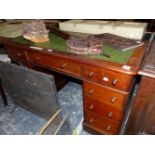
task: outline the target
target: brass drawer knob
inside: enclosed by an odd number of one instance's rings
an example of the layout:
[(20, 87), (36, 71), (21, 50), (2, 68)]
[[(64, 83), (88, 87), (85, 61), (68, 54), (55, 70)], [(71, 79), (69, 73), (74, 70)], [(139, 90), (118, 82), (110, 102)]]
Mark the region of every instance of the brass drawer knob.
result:
[(106, 129), (106, 130), (110, 131), (108, 130), (111, 130), (111, 126), (109, 124)]
[(91, 95), (95, 92), (94, 91), (92, 88), (89, 92), (89, 95)]
[(114, 79), (112, 82), (113, 87), (114, 86), (118, 83), (118, 79)]
[(89, 72), (88, 77), (90, 77), (91, 78), (94, 74), (94, 72)]
[(91, 111), (94, 107), (94, 105), (92, 103), (89, 108)]
[(63, 70), (66, 66), (66, 64), (62, 64), (61, 67)]
[(17, 53), (18, 58), (19, 57), (22, 56), (22, 53)]
[(88, 121), (91, 123), (95, 122), (94, 121), (94, 119), (92, 118)]
[(109, 112), (108, 115), (108, 117), (112, 117), (113, 113), (114, 112)]
[(112, 103), (115, 103), (116, 101), (116, 97), (114, 95), (111, 100)]

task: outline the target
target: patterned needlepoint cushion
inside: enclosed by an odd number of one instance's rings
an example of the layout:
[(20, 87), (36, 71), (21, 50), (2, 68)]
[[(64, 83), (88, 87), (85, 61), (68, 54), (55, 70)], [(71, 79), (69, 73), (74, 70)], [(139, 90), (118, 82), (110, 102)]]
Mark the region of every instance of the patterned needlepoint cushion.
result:
[(100, 41), (96, 40), (93, 38), (89, 36), (87, 37), (71, 36), (70, 39), (67, 40), (66, 43), (70, 50), (70, 52), (78, 54), (101, 54), (102, 52), (102, 48), (101, 50), (102, 44)]

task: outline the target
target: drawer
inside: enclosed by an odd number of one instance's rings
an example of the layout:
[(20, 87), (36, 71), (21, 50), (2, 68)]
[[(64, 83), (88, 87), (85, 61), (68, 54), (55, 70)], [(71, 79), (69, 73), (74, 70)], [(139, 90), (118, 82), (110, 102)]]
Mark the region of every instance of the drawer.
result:
[(49, 55), (37, 52), (29, 51), (28, 54), (30, 61), (38, 64), (48, 66), (52, 66), (56, 67), (56, 65), (57, 61), (55, 57), (54, 56), (52, 61)]
[(83, 73), (83, 77), (88, 80), (98, 82), (99, 76), (99, 69), (96, 67), (94, 67), (84, 66)]
[(87, 66), (88, 65), (84, 66), (83, 77), (88, 80), (100, 83), (101, 84), (109, 86), (115, 88), (122, 90), (127, 91), (129, 90), (133, 79), (133, 77), (128, 75), (123, 74), (112, 71), (107, 70), (95, 67)]
[(67, 73), (73, 74), (74, 75), (82, 77), (81, 76), (81, 65), (79, 63), (69, 60), (61, 58), (59, 58), (58, 61), (57, 65), (57, 69)]
[(126, 101), (128, 95), (129, 94), (125, 93), (111, 89), (107, 87), (105, 87), (101, 85), (89, 82), (86, 82), (85, 80), (84, 85), (84, 95), (88, 96), (91, 99), (98, 101), (102, 103), (108, 104), (121, 110), (124, 106), (124, 104)]
[(10, 58), (22, 61), (26, 61), (26, 57), (25, 52), (27, 51), (23, 51), (25, 50), (19, 48), (17, 49), (13, 47), (9, 47), (8, 49), (6, 46), (6, 49)]
[(66, 59), (51, 55), (44, 54), (42, 53), (32, 52), (30, 53), (29, 51), (29, 56), (30, 60), (38, 64), (50, 67), (55, 69), (61, 71), (72, 74), (77, 76), (81, 76), (81, 68), (80, 64), (77, 63), (70, 60), (66, 60)]
[(101, 117), (97, 115), (87, 111), (85, 111), (84, 120), (84, 125), (86, 125), (88, 127), (94, 129), (92, 130), (96, 130), (96, 131), (101, 133), (102, 134), (117, 134), (119, 130), (120, 124), (116, 122), (110, 120), (104, 117)]
[(117, 121), (118, 121), (118, 122), (122, 120), (123, 112), (123, 111), (116, 108), (107, 104), (105, 104), (96, 100), (92, 99), (88, 96), (84, 96), (84, 104), (85, 110), (90, 111), (97, 114), (101, 116), (104, 116), (112, 120)]

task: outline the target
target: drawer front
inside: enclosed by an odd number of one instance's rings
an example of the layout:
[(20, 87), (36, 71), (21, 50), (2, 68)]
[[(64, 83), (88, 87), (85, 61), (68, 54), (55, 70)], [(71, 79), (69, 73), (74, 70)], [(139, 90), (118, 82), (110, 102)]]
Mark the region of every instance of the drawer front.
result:
[(96, 100), (94, 100), (90, 98), (88, 97), (90, 96), (84, 96), (84, 105), (86, 110), (89, 111), (90, 111), (97, 114), (101, 116), (104, 116), (112, 120), (117, 121), (118, 121), (118, 122), (122, 120), (123, 113), (124, 112), (107, 104), (104, 104)]
[(38, 64), (43, 65), (56, 67), (56, 64), (57, 62), (55, 58), (54, 57), (52, 61), (50, 57), (50, 56), (46, 54), (44, 54), (37, 52), (29, 51), (28, 54), (30, 61), (31, 61)]
[(115, 90), (115, 91), (111, 89), (110, 89), (107, 87), (102, 86), (98, 84), (88, 82), (84, 82), (84, 95), (88, 96), (90, 98), (98, 101), (102, 103), (108, 104), (117, 108), (121, 110), (124, 106), (125, 100), (126, 102), (127, 94), (122, 93)]
[(77, 63), (70, 60), (66, 60), (66, 59), (50, 55), (34, 52), (29, 53), (30, 60), (38, 64), (46, 66), (51, 67), (60, 71), (61, 71), (72, 74), (77, 76), (81, 76), (81, 68), (80, 64)]
[(130, 88), (133, 78), (132, 76), (127, 75), (119, 73), (118, 73), (111, 71), (99, 68), (92, 67), (88, 66), (84, 66), (83, 77), (91, 81), (97, 82), (101, 84), (109, 86), (115, 88), (126, 91), (128, 91)]
[(59, 58), (58, 61), (57, 65), (57, 69), (62, 71), (65, 72), (78, 76), (82, 77), (81, 76), (81, 65), (78, 63), (74, 62), (70, 60), (62, 59), (64, 58)]
[(22, 61), (26, 61), (26, 57), (25, 52), (27, 52), (22, 49), (18, 48), (18, 49), (13, 47), (9, 47), (8, 49), (6, 46), (6, 49), (10, 58)]
[(88, 80), (98, 82), (99, 74), (99, 69), (96, 67), (94, 67), (84, 66), (83, 73), (83, 77)]
[(116, 122), (110, 120), (104, 117), (101, 117), (97, 115), (87, 111), (85, 111), (84, 122), (84, 124), (88, 125), (91, 129), (91, 126), (93, 130), (97, 129), (95, 130), (102, 133), (100, 134), (117, 134), (119, 129), (120, 124)]

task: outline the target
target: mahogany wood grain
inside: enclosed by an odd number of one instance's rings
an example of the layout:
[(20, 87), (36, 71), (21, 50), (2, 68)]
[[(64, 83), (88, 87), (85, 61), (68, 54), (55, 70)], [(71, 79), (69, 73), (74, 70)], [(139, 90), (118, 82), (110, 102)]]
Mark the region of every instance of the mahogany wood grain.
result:
[(84, 78), (88, 79), (88, 80), (92, 81), (108, 86), (118, 89), (125, 91), (129, 91), (129, 90), (131, 86), (131, 84), (133, 80), (133, 76), (131, 76), (124, 74), (119, 73), (112, 71), (107, 70), (99, 68), (86, 65), (85, 64), (83, 74)]
[(99, 133), (106, 134), (117, 134), (118, 130), (119, 130), (119, 126), (120, 124), (116, 122), (112, 121), (105, 117), (101, 117), (93, 113), (86, 111), (85, 110), (84, 125), (85, 126), (86, 126), (90, 128), (95, 129), (95, 131), (98, 131)]
[(58, 58), (60, 57), (48, 55), (44, 53), (39, 53), (31, 51), (32, 52), (28, 52), (28, 53), (30, 60), (30, 61), (34, 62), (38, 64), (44, 64), (45, 66), (49, 66), (58, 70), (70, 73), (71, 74), (73, 74), (77, 76), (81, 76), (81, 68), (80, 64), (71, 60), (67, 60), (63, 58)]
[(117, 105), (117, 108), (121, 107), (119, 108), (121, 109), (123, 107), (128, 95), (127, 93), (118, 91), (119, 90), (115, 90), (105, 86), (101, 86), (101, 85), (90, 82), (84, 82), (84, 95), (86, 95), (90, 97), (88, 98), (92, 98), (100, 102), (105, 103), (110, 105), (114, 104)]
[(6, 50), (10, 58), (17, 60), (24, 61), (24, 62), (27, 61), (26, 58), (25, 54), (25, 50), (24, 50), (21, 48), (17, 49), (19, 48), (14, 48), (14, 46), (9, 46), (11, 47), (6, 47)]
[(122, 120), (123, 112), (123, 107), (122, 110), (116, 108), (108, 104), (103, 103), (99, 101), (93, 99), (86, 95), (84, 97), (84, 105), (86, 110), (89, 111), (93, 112), (101, 116), (104, 116), (112, 120), (120, 122)]

